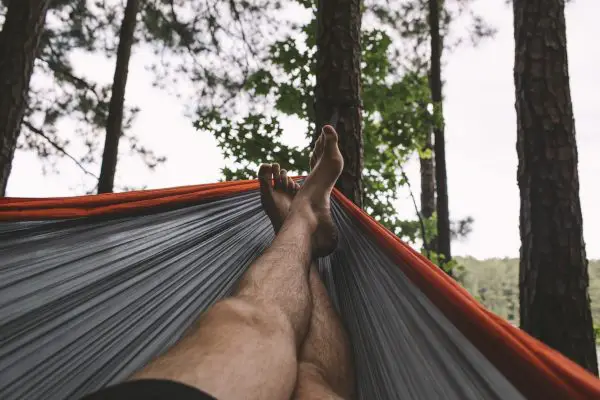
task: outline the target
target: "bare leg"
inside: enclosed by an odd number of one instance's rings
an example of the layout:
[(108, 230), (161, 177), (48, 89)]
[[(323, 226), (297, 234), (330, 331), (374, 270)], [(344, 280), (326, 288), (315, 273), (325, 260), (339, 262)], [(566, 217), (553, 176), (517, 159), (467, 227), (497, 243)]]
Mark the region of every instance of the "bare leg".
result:
[[(315, 147), (315, 153), (319, 154), (317, 164), (290, 205), (289, 214), (270, 248), (251, 265), (233, 297), (219, 302), (202, 316), (197, 325), (176, 345), (136, 374), (132, 379), (169, 379), (199, 388), (220, 399), (289, 399), (295, 386), (298, 369), (297, 353), (308, 329), (312, 307), (308, 279), (310, 262), (315, 256), (331, 253), (336, 244), (336, 236), (330, 212), (329, 197), (334, 184), (343, 168), (343, 160), (337, 146), (337, 134), (331, 128), (324, 130)], [(265, 187), (266, 180), (262, 178), (263, 194), (273, 189), (270, 184)]]
[[(312, 299), (312, 311), (308, 333), (305, 339), (300, 352), (297, 383), (294, 398), (303, 400), (348, 399), (353, 398), (354, 382), (354, 374), (348, 336), (329, 298), (325, 287), (318, 273), (316, 263), (312, 262), (310, 269), (309, 283)], [(288, 177), (285, 170), (279, 170), (279, 165), (261, 167), (261, 176), (273, 174), (276, 184), (276, 190), (274, 195), (264, 191), (261, 198), (265, 209), (277, 234), (289, 211), (290, 204), (299, 186)], [(312, 168), (316, 160), (316, 156), (311, 163)]]
[(294, 399), (310, 400), (349, 399), (354, 398), (354, 374), (348, 336), (338, 316), (329, 299), (328, 295), (319, 275), (316, 266), (312, 264), (310, 274), (310, 287), (312, 295), (313, 307), (309, 331), (301, 350), (298, 371), (298, 379)]

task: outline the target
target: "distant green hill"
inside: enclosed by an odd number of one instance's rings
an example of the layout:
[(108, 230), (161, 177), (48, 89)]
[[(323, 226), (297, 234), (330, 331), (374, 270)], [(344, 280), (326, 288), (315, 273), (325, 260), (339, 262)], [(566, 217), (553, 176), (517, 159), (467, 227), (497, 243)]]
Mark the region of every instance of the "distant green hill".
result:
[[(518, 288), (518, 270), (519, 260), (509, 258), (480, 260), (470, 257), (456, 257), (456, 261), (465, 268), (464, 275), (462, 281), (465, 288), (489, 309), (498, 315), (518, 325), (519, 311)], [(600, 260), (589, 261), (589, 272), (590, 282), (589, 291), (593, 318), (596, 325), (600, 325)]]

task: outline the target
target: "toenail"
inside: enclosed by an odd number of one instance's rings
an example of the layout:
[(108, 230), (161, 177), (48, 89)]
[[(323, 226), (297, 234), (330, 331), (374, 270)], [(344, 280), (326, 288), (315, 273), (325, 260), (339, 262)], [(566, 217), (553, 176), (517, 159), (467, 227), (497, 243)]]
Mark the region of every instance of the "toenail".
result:
[(322, 130), (323, 133), (326, 134), (330, 134), (334, 132), (334, 128), (333, 127), (329, 125), (325, 125)]

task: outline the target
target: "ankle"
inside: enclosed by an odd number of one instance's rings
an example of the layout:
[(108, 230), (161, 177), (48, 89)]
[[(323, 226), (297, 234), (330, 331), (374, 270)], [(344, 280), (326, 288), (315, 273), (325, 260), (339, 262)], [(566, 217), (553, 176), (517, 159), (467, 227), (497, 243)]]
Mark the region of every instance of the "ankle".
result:
[(285, 222), (288, 222), (295, 225), (298, 224), (303, 226), (309, 234), (313, 235), (317, 231), (318, 227), (318, 217), (312, 209), (309, 204), (300, 203), (291, 208), (288, 217)]

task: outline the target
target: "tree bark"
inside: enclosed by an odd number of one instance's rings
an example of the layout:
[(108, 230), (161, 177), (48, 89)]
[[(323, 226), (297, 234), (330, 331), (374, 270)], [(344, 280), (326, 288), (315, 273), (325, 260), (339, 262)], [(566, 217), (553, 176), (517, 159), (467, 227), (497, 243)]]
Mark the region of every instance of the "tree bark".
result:
[(0, 33), (0, 197), (5, 195), (7, 185), (21, 124), (27, 105), (27, 98), (30, 82), (42, 35), (49, 3), (49, 0), (14, 0), (9, 3), (3, 27)]
[(440, 31), (440, 11), (443, 0), (429, 0), (429, 17), (431, 48), (430, 73), (429, 79), (432, 101), (435, 110), (434, 139), (435, 169), (435, 180), (437, 199), (437, 251), (444, 259), (441, 263), (448, 263), (451, 259), (451, 230), (450, 226), (448, 192), (445, 150), (445, 140), (442, 103), (443, 99), (442, 94), (441, 62), (442, 42)]
[[(430, 131), (427, 136), (423, 150), (426, 151), (431, 151), (431, 156), (427, 158), (420, 157), (420, 167), (421, 189), (420, 199), (421, 205), (421, 216), (423, 219), (427, 219), (431, 218), (436, 210), (436, 201), (435, 192), (436, 188), (435, 183), (435, 167), (433, 151), (432, 133)], [(430, 257), (432, 251), (436, 251), (437, 237), (426, 231), (423, 234), (424, 240), (427, 239), (423, 244), (423, 246), (426, 251), (427, 256)]]
[(120, 32), (119, 42), (110, 103), (106, 126), (106, 134), (100, 175), (98, 185), (98, 193), (108, 193), (113, 192), (114, 182), (118, 157), (118, 147), (120, 139), (122, 135), (122, 126), (124, 102), (128, 73), (128, 69), (134, 37), (137, 16), (140, 4), (140, 0), (128, 0), (126, 6)]
[[(420, 158), (421, 191), (420, 201), (421, 199), (421, 215), (425, 218), (431, 218), (436, 209), (435, 192), (435, 168), (434, 157), (432, 153), (432, 156), (428, 158)], [(433, 146), (432, 135), (428, 133), (424, 149), (425, 150), (429, 150), (433, 152)]]
[(361, 21), (360, 0), (319, 0), (317, 7), (317, 37), (315, 105), (317, 136), (324, 125), (334, 123), (339, 135), (339, 146), (345, 161), (344, 168), (336, 186), (343, 194), (360, 207), (363, 199), (362, 177), (363, 155), (362, 121), (360, 99), (360, 74), (361, 50), (360, 39)]
[(522, 329), (559, 351), (594, 374), (598, 374), (593, 327), (588, 290), (588, 269), (583, 235), (578, 176), (578, 158), (568, 72), (564, 0), (514, 0), (515, 65), (514, 70), (517, 122), (518, 181), (521, 201), (520, 220), (521, 253), (520, 258), (520, 321)]

